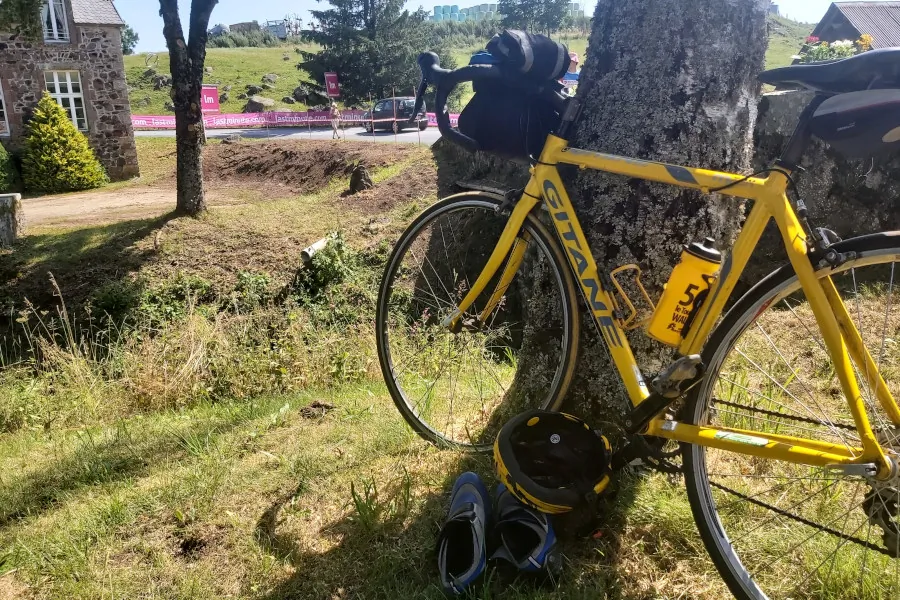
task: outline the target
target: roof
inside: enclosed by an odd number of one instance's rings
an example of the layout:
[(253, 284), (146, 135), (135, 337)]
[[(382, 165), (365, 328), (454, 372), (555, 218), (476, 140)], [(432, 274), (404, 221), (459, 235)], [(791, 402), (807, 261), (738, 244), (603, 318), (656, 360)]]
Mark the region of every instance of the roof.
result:
[(75, 23), (82, 24), (117, 25), (125, 25), (125, 24), (111, 0), (71, 0), (72, 16)]
[(836, 20), (839, 16), (843, 16), (860, 34), (870, 34), (873, 38), (873, 48), (883, 48), (900, 46), (900, 1), (849, 1), (845, 2), (834, 2), (829, 8), (825, 16), (812, 33), (816, 37)]

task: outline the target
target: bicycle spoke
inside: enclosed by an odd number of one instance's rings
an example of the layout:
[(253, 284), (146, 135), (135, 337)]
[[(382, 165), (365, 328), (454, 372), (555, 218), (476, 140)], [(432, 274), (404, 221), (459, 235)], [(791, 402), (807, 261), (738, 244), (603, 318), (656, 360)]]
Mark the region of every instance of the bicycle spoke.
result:
[[(690, 486), (703, 491), (690, 497), (700, 525), (715, 543), (707, 546), (730, 569), (721, 571), (748, 596), (782, 600), (821, 597), (896, 598), (900, 588), (900, 552), (887, 547), (880, 519), (896, 519), (900, 494), (887, 484), (875, 485), (862, 478), (841, 475), (808, 466), (778, 461), (773, 458), (711, 448), (690, 450), (686, 455), (696, 470), (689, 471)], [(835, 366), (809, 304), (796, 278), (776, 283), (742, 313), (726, 319), (727, 333), (717, 338), (709, 380), (697, 394), (703, 400), (691, 406), (690, 422), (715, 427), (786, 434), (856, 448), (861, 445)], [(891, 248), (890, 253), (874, 260), (861, 253), (836, 269), (826, 268), (821, 272), (832, 278), (862, 344), (873, 360), (850, 360), (876, 438), (884, 448), (900, 451), (900, 430), (894, 428), (879, 399), (878, 374), (890, 388), (896, 384), (898, 357), (896, 339), (900, 333), (893, 294), (898, 248)], [(696, 510), (698, 500), (707, 508)]]
[[(763, 565), (760, 569), (755, 572), (759, 573), (768, 569), (783, 558), (818, 535), (825, 533), (825, 531), (819, 530), (815, 530), (814, 532), (799, 542), (793, 545), (772, 560)], [(854, 505), (853, 506), (837, 517), (823, 524), (824, 526), (828, 527), (840, 520), (848, 518), (850, 514), (858, 509), (858, 506)]]
[[(825, 415), (826, 414), (824, 410), (817, 401), (809, 388), (802, 378), (790, 364), (775, 344), (759, 322), (757, 321), (756, 325), (778, 356), (781, 359), (791, 372), (792, 376), (796, 377), (817, 409)], [(850, 446), (843, 435), (826, 416), (826, 423), (842, 441), (846, 445)], [(781, 388), (786, 390), (786, 386)]]
[[(433, 207), (434, 215), (423, 217), (404, 234), (395, 251), (379, 296), (380, 327), (384, 328), (377, 339), (383, 371), (391, 378), (389, 390), (407, 421), (429, 440), (487, 448), (508, 413), (545, 405), (559, 396), (565, 358), (575, 339), (569, 335), (575, 301), (564, 263), (554, 259), (550, 249), (554, 239), (529, 224), (525, 228), (529, 241), (521, 268), (538, 269), (522, 288), (539, 284), (553, 316), (558, 310), (565, 321), (548, 318), (525, 324), (529, 307), (522, 292), (513, 286), (498, 287), (503, 272), (509, 267), (509, 257), (452, 329), (439, 325), (457, 310), (463, 298), (471, 292), (474, 274), (481, 273), (508, 219), (496, 212), (494, 203), (480, 199)], [(541, 344), (541, 362), (536, 361), (517, 387), (520, 347), (529, 343)], [(500, 300), (484, 323), (476, 321), (492, 294)]]

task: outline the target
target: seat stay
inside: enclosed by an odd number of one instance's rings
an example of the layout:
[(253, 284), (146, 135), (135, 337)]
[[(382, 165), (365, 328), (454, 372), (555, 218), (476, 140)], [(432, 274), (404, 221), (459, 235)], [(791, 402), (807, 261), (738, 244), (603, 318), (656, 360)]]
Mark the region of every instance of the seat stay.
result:
[(849, 354), (870, 391), (874, 391), (875, 396), (894, 425), (900, 426), (900, 410), (886, 383), (881, 375), (879, 367), (873, 359), (849, 313), (834, 283), (830, 277), (821, 279), (821, 285), (828, 301), (834, 313), (843, 338), (847, 346)]

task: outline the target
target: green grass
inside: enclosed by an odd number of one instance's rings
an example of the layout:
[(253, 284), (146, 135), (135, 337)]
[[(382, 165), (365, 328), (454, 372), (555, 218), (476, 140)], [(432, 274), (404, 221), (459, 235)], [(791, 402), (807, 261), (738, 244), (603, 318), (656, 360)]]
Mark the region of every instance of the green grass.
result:
[[(381, 386), (361, 385), (260, 399), (250, 403), (201, 405), (188, 410), (135, 416), (112, 424), (52, 435), (38, 431), (24, 431), (0, 440), (0, 572), (47, 598), (204, 598), (228, 596), (242, 598), (441, 598), (432, 551), (437, 525), (445, 508), (445, 491), (459, 471), (473, 468), (489, 476), (489, 461), (437, 450), (416, 439), (405, 427)], [(662, 479), (625, 481), (619, 494), (636, 508), (633, 513), (624, 502), (614, 509), (605, 525), (617, 529), (629, 522), (636, 535), (611, 533), (592, 541), (570, 541), (564, 545), (570, 561), (552, 598), (612, 597), (638, 598), (694, 588), (697, 569), (710, 573), (709, 561), (685, 556), (684, 547), (696, 552), (699, 542), (690, 527), (683, 497)], [(496, 572), (483, 597), (527, 599), (546, 597), (546, 591), (527, 578), (514, 581)], [(636, 561), (635, 548), (650, 544), (681, 549), (682, 557)], [(322, 419), (305, 419), (298, 410), (314, 400), (327, 400), (337, 408)], [(681, 573), (665, 575), (665, 571), (675, 564)]]
[(769, 16), (769, 46), (766, 54), (765, 63), (767, 69), (775, 68), (790, 65), (793, 61), (792, 56), (798, 54), (802, 45), (814, 28), (815, 24), (799, 23), (783, 17), (775, 16)]
[[(221, 105), (221, 113), (240, 113), (247, 100), (238, 100), (238, 95), (246, 91), (246, 84), (262, 85), (262, 77), (270, 72), (279, 76), (272, 90), (264, 90), (260, 95), (274, 99), (278, 110), (305, 110), (307, 106), (300, 104), (289, 105), (281, 102), (282, 98), (290, 95), (299, 84), (308, 80), (306, 73), (295, 68), (301, 57), (294, 49), (312, 50), (314, 46), (304, 45), (270, 48), (208, 48), (205, 65), (213, 70), (204, 76), (204, 84), (218, 85), (220, 93), (230, 84), (229, 100)], [(131, 88), (130, 97), (133, 113), (138, 114), (168, 114), (163, 105), (170, 100), (168, 87), (155, 91), (148, 77), (142, 76), (148, 67), (148, 60), (159, 74), (169, 74), (168, 53), (162, 52), (152, 59), (145, 53), (125, 57), (126, 77)]]

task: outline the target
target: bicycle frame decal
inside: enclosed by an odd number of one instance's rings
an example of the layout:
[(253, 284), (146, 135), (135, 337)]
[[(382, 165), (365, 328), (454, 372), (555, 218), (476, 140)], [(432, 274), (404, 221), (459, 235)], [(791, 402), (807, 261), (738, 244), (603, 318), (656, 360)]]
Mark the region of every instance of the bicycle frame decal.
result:
[(593, 274), (586, 274), (589, 268), (589, 263), (584, 254), (585, 250), (576, 231), (569, 213), (563, 206), (559, 193), (552, 181), (548, 179), (543, 182), (543, 194), (559, 232), (585, 293), (587, 301), (599, 323), (602, 332), (608, 344), (618, 347), (622, 346), (622, 336), (613, 320), (611, 311), (601, 297), (601, 294), (609, 295), (607, 291), (602, 289), (594, 267)]

